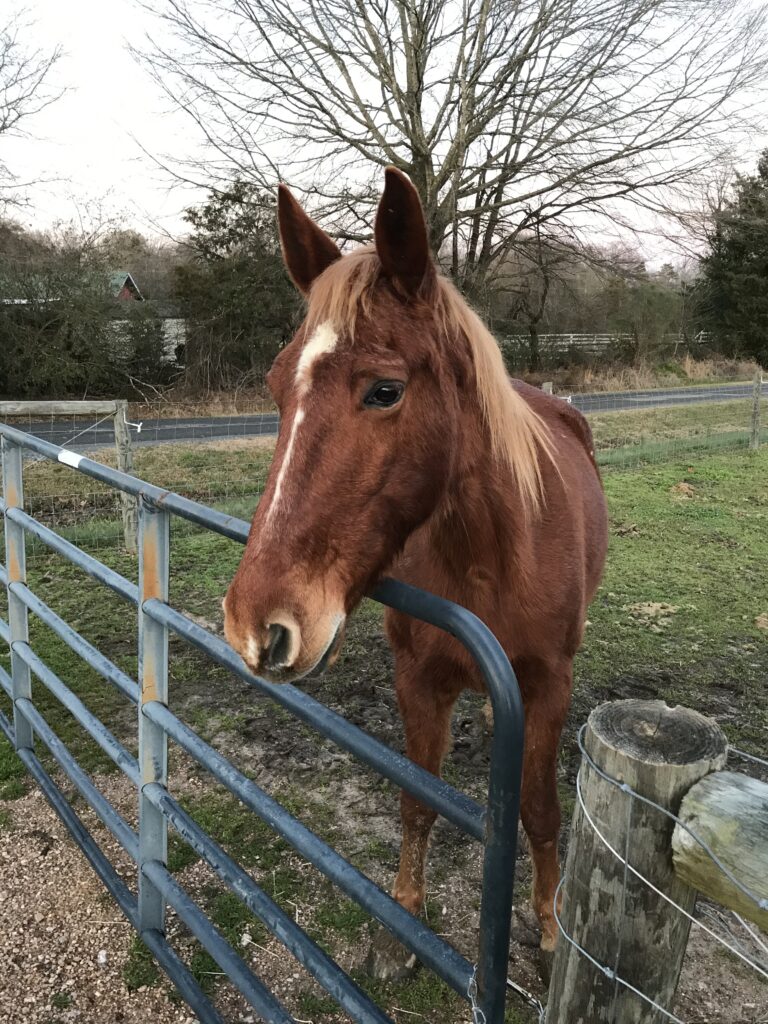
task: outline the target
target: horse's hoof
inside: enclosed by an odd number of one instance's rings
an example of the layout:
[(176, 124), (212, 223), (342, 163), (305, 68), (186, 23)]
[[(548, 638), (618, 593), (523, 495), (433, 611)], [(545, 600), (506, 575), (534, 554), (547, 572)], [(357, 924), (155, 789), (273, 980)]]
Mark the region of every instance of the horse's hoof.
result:
[(366, 974), (375, 979), (385, 981), (400, 981), (412, 976), (417, 966), (417, 958), (388, 931), (381, 926), (373, 935), (369, 952), (365, 964)]
[(550, 983), (554, 960), (554, 949), (546, 949), (540, 946), (539, 951), (539, 972), (542, 980), (548, 987)]

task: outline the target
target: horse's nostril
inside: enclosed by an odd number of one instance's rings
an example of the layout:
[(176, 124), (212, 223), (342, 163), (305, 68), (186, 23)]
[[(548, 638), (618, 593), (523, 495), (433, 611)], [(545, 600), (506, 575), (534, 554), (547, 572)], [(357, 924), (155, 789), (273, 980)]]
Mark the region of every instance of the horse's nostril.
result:
[(268, 641), (265, 653), (265, 661), (267, 666), (273, 669), (283, 667), (287, 667), (291, 651), (291, 634), (290, 629), (280, 623), (273, 623), (268, 626)]

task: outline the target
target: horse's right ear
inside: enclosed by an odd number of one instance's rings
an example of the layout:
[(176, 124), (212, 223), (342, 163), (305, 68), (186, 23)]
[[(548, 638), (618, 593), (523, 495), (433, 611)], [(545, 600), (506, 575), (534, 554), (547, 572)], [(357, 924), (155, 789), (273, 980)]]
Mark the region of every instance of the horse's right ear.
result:
[(290, 276), (301, 292), (306, 295), (315, 279), (332, 263), (341, 257), (341, 252), (332, 239), (316, 225), (312, 219), (306, 214), (287, 187), (281, 184), (278, 190), (278, 225), (284, 261)]

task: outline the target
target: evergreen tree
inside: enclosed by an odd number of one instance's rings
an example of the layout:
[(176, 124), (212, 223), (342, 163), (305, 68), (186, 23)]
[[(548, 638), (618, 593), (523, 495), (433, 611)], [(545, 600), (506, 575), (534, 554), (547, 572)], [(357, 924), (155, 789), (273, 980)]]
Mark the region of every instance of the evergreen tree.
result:
[(737, 177), (733, 195), (716, 214), (709, 240), (709, 251), (703, 259), (703, 278), (700, 291), (700, 313), (705, 327), (714, 334), (719, 349), (728, 355), (752, 357), (768, 367), (768, 149), (761, 155), (755, 175)]
[(285, 272), (280, 251), (274, 198), (250, 184), (236, 180), (226, 192), (212, 192), (204, 205), (188, 210), (185, 218), (193, 230), (188, 243), (194, 258), (176, 269), (176, 296), (187, 320), (186, 381), (190, 387), (201, 390), (235, 387), (249, 381), (260, 384), (278, 350), (289, 340), (296, 325), (299, 300)]

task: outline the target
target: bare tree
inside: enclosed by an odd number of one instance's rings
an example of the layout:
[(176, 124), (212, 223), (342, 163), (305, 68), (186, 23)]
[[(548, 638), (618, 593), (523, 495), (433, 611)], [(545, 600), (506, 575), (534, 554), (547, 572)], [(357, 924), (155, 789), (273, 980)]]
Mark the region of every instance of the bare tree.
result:
[(152, 6), (161, 20), (157, 35), (138, 54), (165, 92), (192, 117), (207, 144), (206, 173), (246, 176), (265, 185), (281, 176), (315, 194), (317, 206), (335, 215), (340, 237), (363, 238), (375, 168), (391, 163), (409, 175), (420, 191), (433, 241), (463, 287), (475, 292), (523, 235), (554, 221), (577, 228), (602, 215), (617, 218), (627, 204), (659, 210), (674, 202), (675, 193), (705, 172), (714, 152), (744, 138), (767, 75), (766, 7), (748, 0), (163, 0)]
[[(34, 24), (21, 12), (8, 17), (0, 26), (0, 136), (18, 134), (23, 131), (23, 122), (42, 110), (61, 96), (62, 91), (51, 85), (51, 71), (61, 56), (61, 49), (57, 47), (50, 51), (28, 46), (24, 40), (33, 35)], [(0, 159), (0, 206), (10, 201), (10, 189), (16, 184), (14, 176), (4, 160)]]

